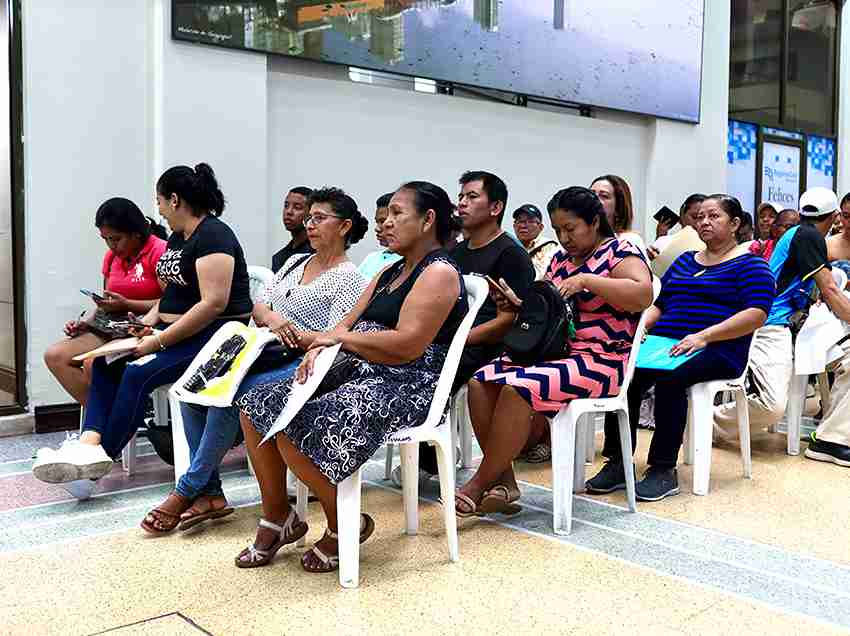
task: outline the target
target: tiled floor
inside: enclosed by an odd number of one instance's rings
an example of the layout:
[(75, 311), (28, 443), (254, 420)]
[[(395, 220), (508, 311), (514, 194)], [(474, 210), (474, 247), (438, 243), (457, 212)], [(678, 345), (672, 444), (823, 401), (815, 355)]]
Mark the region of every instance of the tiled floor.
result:
[[(336, 575), (308, 575), (299, 566), (300, 551), (285, 547), (270, 567), (239, 571), (231, 561), (254, 535), (258, 492), (239, 448), (226, 458), (225, 488), (238, 513), (198, 531), (158, 538), (148, 537), (137, 527), (146, 510), (163, 499), (173, 484), (171, 470), (151, 455), (142, 456), (138, 474), (128, 479), (117, 466), (92, 500), (76, 503), (62, 489), (35, 482), (28, 471), (33, 451), (47, 436), (0, 441), (0, 634), (271, 634), (520, 633), (693, 633), (839, 633), (850, 628), (850, 550), (847, 531), (850, 471), (783, 454), (784, 438), (757, 434), (753, 444), (754, 480), (742, 480), (737, 446), (729, 445), (714, 450), (711, 493), (706, 498), (690, 495), (690, 468), (679, 469), (683, 494), (655, 504), (640, 504), (637, 515), (624, 511), (622, 494), (600, 499), (581, 496), (576, 500), (574, 533), (566, 538), (551, 534), (550, 468), (520, 465), (525, 510), (519, 517), (465, 520), (460, 523), (461, 562), (449, 564), (435, 482), (423, 484), (420, 535), (404, 536), (400, 493), (384, 481), (381, 457), (366, 466), (363, 505), (376, 519), (377, 531), (361, 551), (361, 587), (355, 591), (339, 589)], [(316, 540), (323, 530), (321, 510), (310, 505), (308, 540)], [(640, 434), (639, 463), (648, 444), (648, 434)]]

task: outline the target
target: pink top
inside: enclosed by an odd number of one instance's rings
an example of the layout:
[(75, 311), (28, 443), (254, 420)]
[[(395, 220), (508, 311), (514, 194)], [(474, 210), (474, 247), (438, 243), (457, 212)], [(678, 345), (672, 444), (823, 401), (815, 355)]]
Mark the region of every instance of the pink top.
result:
[(106, 290), (120, 294), (130, 300), (150, 300), (159, 298), (162, 294), (156, 274), (156, 265), (166, 248), (167, 242), (151, 234), (137, 256), (129, 261), (116, 257), (110, 249), (103, 258), (102, 272), (106, 282)]
[(768, 239), (764, 241), (756, 240), (750, 245), (749, 251), (753, 254), (760, 256), (769, 261), (775, 248), (775, 241)]

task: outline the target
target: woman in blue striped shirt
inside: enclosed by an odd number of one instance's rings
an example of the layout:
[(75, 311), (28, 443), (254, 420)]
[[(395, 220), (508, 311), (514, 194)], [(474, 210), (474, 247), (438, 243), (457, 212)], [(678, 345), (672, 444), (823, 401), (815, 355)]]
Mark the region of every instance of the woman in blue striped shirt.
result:
[[(628, 393), (633, 449), (636, 443), (636, 428), (641, 397), (650, 387), (655, 386), (655, 428), (648, 456), (648, 468), (643, 478), (636, 486), (637, 498), (644, 501), (655, 501), (679, 492), (676, 467), (686, 425), (688, 405), (687, 390), (690, 386), (707, 381), (739, 377), (746, 367), (752, 335), (765, 321), (774, 299), (775, 283), (767, 262), (738, 245), (735, 235), (745, 216), (738, 199), (718, 193), (709, 197), (702, 203), (697, 231), (706, 248), (698, 252), (686, 252), (673, 263), (662, 279), (662, 291), (652, 307), (648, 308), (647, 329), (651, 334), (679, 340), (670, 353), (674, 356), (694, 352), (700, 352), (670, 372), (636, 368)], [(616, 416), (606, 420), (604, 455), (608, 460), (600, 472), (587, 482), (587, 491), (593, 495), (626, 488)]]

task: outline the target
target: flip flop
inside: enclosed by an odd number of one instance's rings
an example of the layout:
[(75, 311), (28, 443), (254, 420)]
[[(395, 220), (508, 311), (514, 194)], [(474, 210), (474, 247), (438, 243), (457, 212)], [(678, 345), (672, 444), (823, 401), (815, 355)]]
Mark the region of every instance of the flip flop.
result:
[[(217, 519), (225, 517), (233, 513), (235, 509), (226, 505), (222, 508), (213, 508), (211, 503), (212, 497), (200, 497), (180, 517), (181, 521), (178, 527), (179, 531), (183, 532), (207, 520)], [(203, 500), (207, 501), (210, 508), (202, 512), (196, 507), (198, 503)], [(182, 516), (188, 513), (194, 513), (187, 516)]]
[(516, 499), (511, 499), (509, 489), (505, 486), (500, 484), (493, 487), (484, 494), (481, 503), (478, 507), (479, 511), (486, 514), (500, 514), (508, 516), (512, 516), (518, 514), (522, 511), (522, 507), (515, 503)]

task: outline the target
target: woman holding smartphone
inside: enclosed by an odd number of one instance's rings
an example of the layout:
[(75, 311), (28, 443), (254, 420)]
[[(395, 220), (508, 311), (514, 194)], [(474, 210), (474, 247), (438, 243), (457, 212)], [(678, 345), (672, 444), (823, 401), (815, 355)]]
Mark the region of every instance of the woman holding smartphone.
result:
[[(93, 367), (85, 419), (79, 439), (67, 440), (58, 450), (40, 449), (33, 470), (35, 477), (49, 483), (62, 483), (84, 479), (98, 479), (110, 471), (114, 460), (142, 424), (146, 399), (153, 389), (176, 381), (213, 333), (228, 320), (248, 321), (252, 309), (247, 268), (242, 248), (232, 230), (218, 218), (224, 209), (224, 198), (211, 167), (202, 163), (194, 168), (179, 166), (168, 169), (157, 182), (156, 193), (159, 210), (173, 231), (164, 254), (157, 265), (157, 276), (165, 285), (162, 296), (142, 320), (147, 327), (137, 332), (140, 338), (134, 353), (136, 360), (125, 358), (108, 365), (104, 358), (97, 358)], [(145, 523), (156, 530), (169, 521), (162, 511), (153, 511)]]
[(166, 248), (165, 229), (144, 215), (135, 203), (127, 199), (115, 197), (108, 200), (99, 207), (95, 216), (95, 225), (109, 248), (104, 256), (102, 270), (104, 290), (101, 294), (80, 290), (90, 296), (97, 306), (97, 311), (84, 318), (67, 322), (63, 328), (67, 337), (49, 346), (44, 355), (46, 365), (65, 390), (78, 402), (85, 407), (89, 389), (90, 375), (82, 365), (73, 361), (75, 356), (92, 350), (105, 342), (107, 335), (92, 328), (91, 320), (97, 312), (98, 317), (125, 320), (128, 312), (145, 314), (163, 294), (155, 271), (157, 263)]

